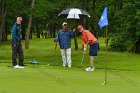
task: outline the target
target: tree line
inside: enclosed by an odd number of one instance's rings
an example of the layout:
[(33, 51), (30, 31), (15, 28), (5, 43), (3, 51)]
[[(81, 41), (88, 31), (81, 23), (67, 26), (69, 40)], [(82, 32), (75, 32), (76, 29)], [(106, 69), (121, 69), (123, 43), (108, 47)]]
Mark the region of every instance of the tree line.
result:
[[(12, 26), (16, 20), (17, 15), (18, 16), (22, 16), (23, 20), (22, 27), (22, 39), (26, 39), (26, 42), (29, 43), (29, 38), (33, 38), (32, 37), (35, 32), (37, 38), (40, 38), (40, 35), (44, 35), (49, 34), (49, 37), (55, 37), (57, 32), (58, 32), (61, 27), (63, 21), (65, 21), (69, 23), (69, 27), (72, 28), (76, 28), (78, 24), (80, 24), (84, 25), (86, 29), (90, 29), (94, 35), (98, 38), (99, 37), (104, 37), (105, 35), (105, 28), (101, 31), (97, 23), (99, 23), (98, 22), (103, 11), (106, 6), (108, 7), (108, 18), (109, 22), (108, 29), (109, 37), (108, 39), (110, 43), (110, 49), (114, 51), (123, 51), (121, 52), (127, 51), (131, 52), (140, 53), (140, 8), (139, 10), (140, 5), (140, 1), (138, 0), (0, 0), (0, 45), (2, 40), (3, 41), (7, 40), (9, 34), (11, 34), (11, 30)], [(59, 18), (58, 15), (61, 11), (67, 8), (74, 8), (72, 7), (83, 9), (87, 11), (91, 16), (91, 18), (86, 19), (88, 18), (77, 20), (71, 20)], [(28, 48), (28, 45), (25, 47)]]

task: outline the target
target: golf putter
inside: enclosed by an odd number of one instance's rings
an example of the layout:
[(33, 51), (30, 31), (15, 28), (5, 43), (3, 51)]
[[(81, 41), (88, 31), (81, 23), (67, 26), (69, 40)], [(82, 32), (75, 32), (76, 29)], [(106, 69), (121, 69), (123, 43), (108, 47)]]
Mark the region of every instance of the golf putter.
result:
[(84, 59), (85, 53), (85, 52), (84, 50), (81, 62), (81, 66), (79, 67), (82, 67)]

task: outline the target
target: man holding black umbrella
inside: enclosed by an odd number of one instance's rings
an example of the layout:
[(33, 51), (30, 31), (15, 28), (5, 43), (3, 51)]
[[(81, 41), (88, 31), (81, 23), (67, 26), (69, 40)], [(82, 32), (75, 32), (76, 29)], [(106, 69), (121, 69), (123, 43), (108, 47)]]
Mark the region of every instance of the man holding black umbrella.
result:
[(73, 37), (74, 33), (71, 31), (67, 30), (67, 23), (65, 22), (64, 21), (62, 25), (63, 29), (59, 31), (57, 37), (56, 36), (55, 42), (59, 42), (61, 54), (62, 56), (63, 66), (66, 67), (66, 66), (71, 67), (72, 66), (71, 55), (71, 38)]

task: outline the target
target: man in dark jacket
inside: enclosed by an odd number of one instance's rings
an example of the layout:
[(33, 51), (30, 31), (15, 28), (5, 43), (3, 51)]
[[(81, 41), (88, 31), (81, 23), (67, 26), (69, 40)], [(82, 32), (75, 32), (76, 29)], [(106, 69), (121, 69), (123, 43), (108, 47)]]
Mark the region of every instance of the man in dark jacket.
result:
[[(21, 27), (22, 17), (17, 17), (17, 20), (15, 24), (13, 25), (12, 30), (12, 63), (15, 69), (16, 68), (25, 68), (23, 67), (24, 63), (23, 65), (24, 58), (23, 49), (21, 43), (21, 36), (20, 38), (21, 32)], [(17, 56), (19, 56), (19, 63), (18, 65), (16, 58), (17, 60)]]
[(61, 51), (61, 52), (63, 63), (64, 68), (66, 66), (71, 67), (72, 66), (71, 55), (71, 38), (73, 37), (74, 33), (68, 30), (67, 29), (67, 23), (65, 22), (64, 21), (62, 25), (63, 29), (59, 31), (57, 37), (56, 38), (56, 42), (59, 42), (60, 47)]

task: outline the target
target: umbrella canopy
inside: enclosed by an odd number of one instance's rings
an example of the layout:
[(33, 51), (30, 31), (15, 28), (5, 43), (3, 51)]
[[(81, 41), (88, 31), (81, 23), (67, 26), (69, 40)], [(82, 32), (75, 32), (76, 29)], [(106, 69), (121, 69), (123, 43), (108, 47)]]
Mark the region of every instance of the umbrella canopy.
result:
[(61, 13), (60, 12), (58, 16), (63, 18), (72, 19), (77, 19), (89, 17), (91, 16), (84, 10), (76, 8), (71, 8), (63, 10)]

